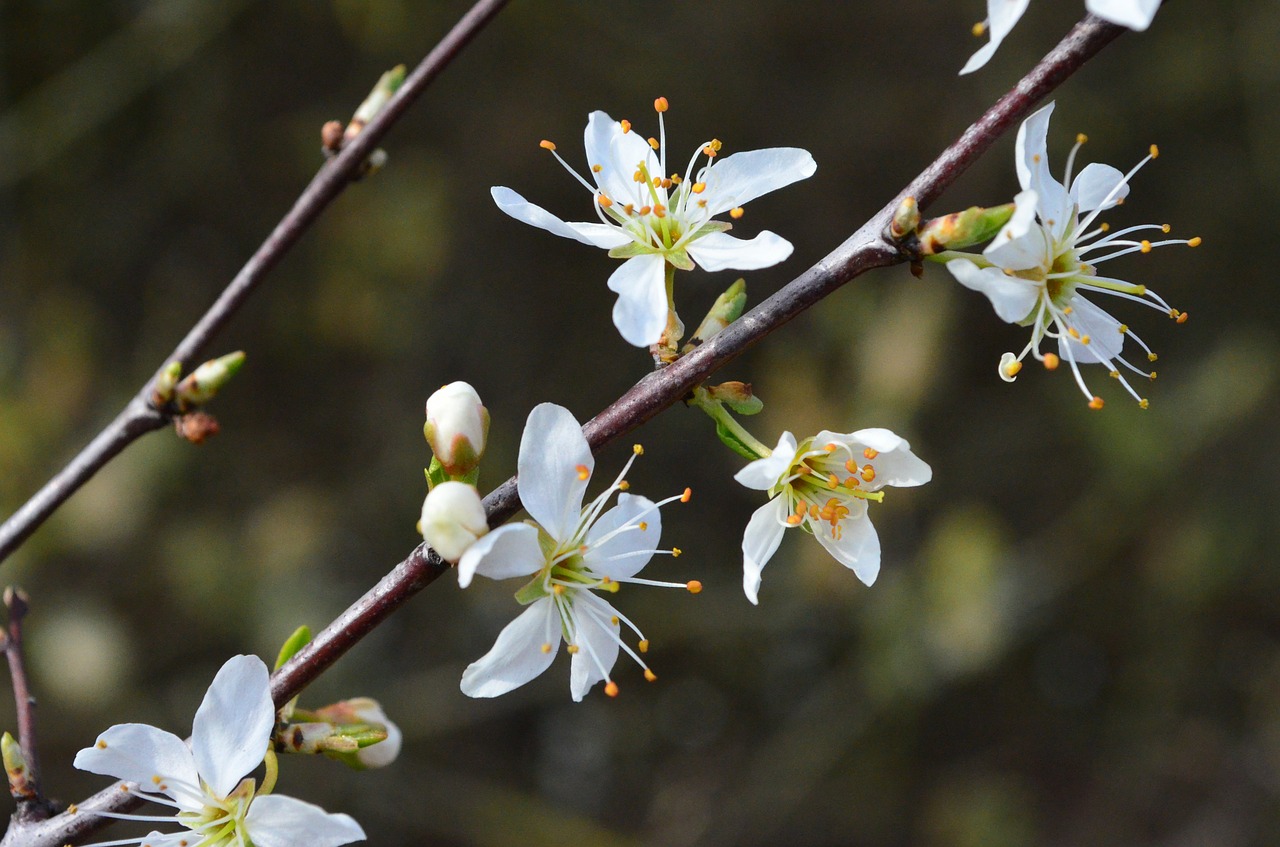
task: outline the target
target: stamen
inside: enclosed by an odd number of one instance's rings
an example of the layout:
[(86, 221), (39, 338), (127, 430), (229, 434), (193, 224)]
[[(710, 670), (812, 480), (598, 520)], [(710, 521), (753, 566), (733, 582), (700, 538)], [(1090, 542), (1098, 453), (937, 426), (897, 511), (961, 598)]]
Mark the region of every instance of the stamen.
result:
[(653, 682), (657, 680), (657, 677), (651, 669), (645, 667), (644, 672), (645, 679), (650, 682)]
[(1060, 363), (1059, 357), (1053, 353), (1049, 352), (1044, 354), (1043, 360), (1043, 364), (1046, 370), (1052, 371), (1057, 369)]
[(632, 126), (630, 121), (624, 119), (620, 121), (621, 130), (624, 134), (630, 132)]
[(575, 468), (579, 480), (587, 480), (590, 476), (590, 471), (586, 465), (582, 464), (577, 464)]
[(736, 220), (741, 219), (744, 215), (745, 211), (744, 208), (739, 206), (729, 211), (730, 217)]
[(869, 447), (864, 449), (863, 454), (867, 460), (871, 460), (875, 459), (879, 455), (878, 451)]
[(654, 108), (656, 112), (661, 113), (666, 112), (669, 107), (669, 101), (664, 97), (660, 96), (654, 100)]
[(680, 503), (687, 503), (690, 501), (692, 493), (690, 488), (686, 487), (686, 488), (680, 497)]
[(1103, 408), (1104, 402), (1101, 397), (1095, 396), (1088, 402), (1088, 407), (1093, 410), (1099, 410)]
[(609, 697), (614, 698), (618, 697), (619, 689), (615, 681), (609, 680), (605, 686), (604, 691)]
[(549, 140), (544, 139), (539, 142), (539, 146), (543, 149), (550, 151), (555, 151), (557, 148), (556, 144)]
[(686, 585), (687, 590), (692, 594), (697, 594), (701, 592), (703, 587), (701, 582), (697, 580), (691, 580)]

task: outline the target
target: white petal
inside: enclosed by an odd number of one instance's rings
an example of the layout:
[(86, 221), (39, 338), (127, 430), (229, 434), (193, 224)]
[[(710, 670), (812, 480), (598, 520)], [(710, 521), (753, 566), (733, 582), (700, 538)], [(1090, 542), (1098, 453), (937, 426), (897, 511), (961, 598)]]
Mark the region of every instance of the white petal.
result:
[(446, 561), (456, 563), (476, 540), (488, 533), (488, 524), (482, 501), (475, 487), (462, 482), (450, 480), (436, 485), (425, 498), (420, 517), (420, 525), (425, 541)]
[[(617, 504), (598, 518), (587, 534), (586, 543), (590, 549), (583, 556), (584, 563), (594, 572), (615, 579), (624, 579), (635, 575), (649, 562), (655, 552), (661, 536), (661, 515), (649, 498), (623, 493), (618, 496)], [(617, 529), (628, 525), (632, 526), (602, 544), (595, 542)], [(645, 525), (644, 529), (638, 528), (641, 523)]]
[(263, 761), (275, 722), (276, 713), (269, 689), (269, 673), (264, 663), (257, 656), (241, 655), (228, 660), (217, 673), (194, 717), (192, 735), (192, 750), (200, 775), (215, 795), (223, 799), (237, 786), (241, 779)]
[(568, 541), (576, 528), (581, 513), (583, 495), (595, 462), (579, 424), (568, 410), (555, 404), (543, 403), (534, 408), (529, 415), (522, 437), (518, 458), (518, 492), (522, 503), (531, 516), (557, 541)]
[[(656, 159), (646, 140), (634, 131), (623, 133), (621, 124), (602, 111), (591, 112), (584, 135), (584, 145), (588, 161), (597, 185), (607, 196), (619, 204), (634, 203), (638, 206), (646, 205), (647, 195), (633, 177), (639, 163), (644, 162), (649, 166), (651, 176), (661, 176)], [(601, 171), (593, 170), (599, 164)]]
[(568, 223), (542, 208), (525, 200), (521, 195), (506, 187), (493, 186), (490, 194), (501, 211), (518, 220), (560, 236), (603, 249), (611, 249), (628, 243), (632, 240), (618, 228), (602, 223)]
[(768, 490), (774, 486), (791, 465), (795, 457), (798, 445), (793, 435), (785, 430), (780, 437), (777, 445), (769, 456), (751, 462), (735, 474), (734, 479), (746, 487), (756, 490)]
[(1015, 210), (1009, 221), (1003, 226), (983, 252), (986, 258), (1000, 268), (1010, 270), (1045, 269), (1052, 265), (1049, 237), (1044, 228), (1035, 220), (1038, 209), (1037, 194), (1033, 191), (1028, 190), (1019, 193), (1015, 198)]
[(758, 604), (758, 591), (761, 584), (762, 570), (774, 554), (780, 544), (786, 528), (785, 521), (788, 515), (787, 502), (779, 496), (756, 510), (753, 514), (745, 530), (742, 545), (744, 560), (743, 586), (745, 595), (751, 603)]
[(784, 147), (738, 152), (713, 163), (706, 171), (704, 180), (707, 186), (701, 198), (706, 201), (708, 213), (713, 216), (743, 205), (758, 197), (813, 175), (816, 170), (816, 163), (808, 151), (798, 148)]
[(1097, 209), (1107, 200), (1105, 208), (1110, 209), (1129, 195), (1129, 186), (1124, 183), (1124, 173), (1113, 167), (1099, 163), (1091, 163), (1082, 170), (1073, 182), (1070, 193), (1076, 204), (1079, 212), (1084, 213)]
[(862, 582), (870, 587), (875, 581), (879, 573), (881, 552), (878, 537), (866, 512), (865, 501), (857, 500), (862, 506), (860, 511), (855, 510), (850, 516), (840, 522), (841, 536), (838, 540), (834, 538), (829, 524), (812, 521), (808, 522), (822, 546), (841, 564), (851, 569)]
[(618, 628), (609, 621), (617, 613), (609, 603), (587, 592), (579, 591), (574, 598), (575, 608), (574, 620), (576, 627), (574, 643), (579, 647), (571, 661), (571, 696), (575, 702), (580, 702), (593, 685), (605, 679), (615, 663), (619, 652)]
[(1026, 317), (1034, 307), (1039, 296), (1039, 289), (1037, 285), (1029, 281), (1007, 276), (998, 268), (979, 269), (974, 263), (963, 259), (957, 259), (946, 263), (946, 267), (960, 283), (987, 296), (999, 317), (1008, 323), (1018, 323)]
[(1015, 162), (1021, 189), (1037, 191), (1040, 218), (1056, 232), (1060, 232), (1067, 226), (1072, 209), (1067, 189), (1053, 177), (1050, 171), (1047, 150), (1047, 134), (1050, 120), (1055, 104), (1051, 102), (1027, 118), (1020, 127), (1017, 136)]
[(273, 794), (254, 798), (244, 821), (250, 838), (255, 847), (334, 847), (365, 839), (366, 835), (357, 822), (348, 815), (329, 813), (320, 807), (291, 797)]
[(1060, 340), (1060, 355), (1068, 355), (1062, 348), (1068, 341), (1072, 347), (1070, 353), (1079, 364), (1090, 364), (1118, 357), (1121, 353), (1125, 335), (1119, 331), (1120, 322), (1100, 308), (1076, 294), (1071, 301), (1072, 313), (1068, 319), (1082, 337), (1089, 337), (1090, 343), (1086, 345), (1067, 336)]
[(1130, 28), (1131, 30), (1142, 31), (1148, 28), (1160, 6), (1160, 0), (1086, 0), (1086, 7), (1089, 12), (1112, 23)]
[[(544, 598), (536, 601), (503, 629), (492, 648), (485, 656), (469, 665), (464, 672), (460, 686), (463, 693), (475, 698), (489, 698), (504, 694), (526, 683), (546, 670), (553, 660), (560, 640), (559, 617), (550, 598)], [(551, 649), (545, 652), (542, 647), (550, 643)]]
[(458, 578), (460, 587), (467, 588), (477, 573), (488, 578), (498, 580), (531, 575), (537, 572), (546, 562), (538, 541), (538, 530), (525, 522), (505, 525), (480, 539), (467, 549), (458, 563)]
[(793, 252), (793, 246), (789, 241), (769, 231), (762, 231), (750, 240), (739, 239), (724, 233), (710, 233), (690, 242), (686, 249), (695, 262), (706, 271), (711, 272), (727, 269), (752, 270), (769, 267), (785, 260)]
[(608, 288), (619, 295), (613, 309), (613, 320), (624, 340), (635, 346), (646, 347), (659, 341), (668, 321), (668, 308), (665, 287), (665, 261), (655, 253), (630, 258), (615, 270), (608, 280)]
[(970, 73), (984, 66), (994, 54), (1000, 44), (1025, 12), (1030, 0), (988, 0), (988, 27), (990, 39), (989, 43), (977, 51), (960, 71), (961, 75)]
[[(822, 443), (826, 440), (847, 439), (855, 456), (862, 456), (862, 448), (869, 447), (879, 454), (870, 461), (875, 470), (875, 479), (865, 486), (867, 490), (875, 491), (884, 486), (911, 487), (925, 484), (932, 479), (931, 467), (914, 455), (908, 442), (889, 430), (881, 428), (868, 428), (843, 436), (833, 433), (820, 433), (814, 443)], [(859, 458), (859, 465), (865, 460)]]
[[(184, 741), (173, 734), (145, 724), (121, 724), (111, 727), (100, 735), (95, 746), (80, 750), (74, 760), (74, 766), (79, 769), (141, 785), (147, 790), (155, 790), (154, 777), (158, 776), (194, 787), (199, 787), (199, 777), (192, 753)], [(187, 792), (165, 791), (168, 795), (178, 800), (185, 811), (203, 807)]]

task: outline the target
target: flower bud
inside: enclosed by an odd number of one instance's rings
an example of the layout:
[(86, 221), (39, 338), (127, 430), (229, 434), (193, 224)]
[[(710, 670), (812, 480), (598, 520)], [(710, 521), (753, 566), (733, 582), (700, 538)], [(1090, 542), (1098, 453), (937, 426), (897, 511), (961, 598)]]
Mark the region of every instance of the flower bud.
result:
[(245, 359), (245, 354), (242, 350), (203, 363), (176, 386), (175, 392), (180, 408), (185, 409), (201, 405), (212, 399), (217, 393), (239, 370)]
[(958, 249), (984, 242), (994, 237), (1013, 215), (1015, 204), (1011, 203), (989, 208), (976, 207), (930, 220), (918, 231), (921, 255), (933, 255), (947, 250)]
[(12, 796), (19, 798), (33, 796), (33, 791), (28, 778), (28, 766), (19, 744), (7, 730), (0, 738), (0, 749)]
[(362, 697), (344, 701), (316, 710), (315, 715), (323, 721), (341, 725), (364, 724), (385, 731), (385, 739), (368, 745), (362, 745), (353, 754), (355, 761), (351, 763), (345, 756), (339, 757), (354, 767), (367, 768), (379, 768), (390, 764), (397, 758), (402, 746), (402, 733), (396, 724), (388, 719), (378, 702), (371, 698)]
[(488, 532), (487, 518), (479, 494), (473, 486), (458, 481), (445, 481), (435, 486), (428, 494), (424, 502), (421, 515), (421, 527), (425, 541), (446, 561), (456, 563), (473, 543)]
[(153, 388), (152, 399), (152, 405), (158, 408), (165, 405), (172, 399), (174, 391), (181, 377), (182, 365), (180, 361), (172, 361), (157, 376)]
[(465, 382), (457, 381), (443, 387), (431, 395), (426, 404), (426, 419), (424, 434), (437, 460), (449, 478), (463, 477), (477, 468), (486, 445), (489, 416), (474, 388)]
[(745, 415), (755, 415), (763, 409), (763, 401), (758, 397), (754, 395), (751, 384), (735, 381), (731, 381), (707, 387), (707, 392), (711, 399), (727, 404), (735, 413)]
[(914, 197), (907, 196), (903, 199), (896, 208), (890, 224), (889, 233), (893, 239), (900, 240), (915, 232), (920, 220), (920, 214), (918, 204)]
[(745, 279), (739, 278), (724, 292), (719, 296), (689, 341), (685, 346), (683, 352), (687, 353), (709, 340), (742, 315), (746, 302)]

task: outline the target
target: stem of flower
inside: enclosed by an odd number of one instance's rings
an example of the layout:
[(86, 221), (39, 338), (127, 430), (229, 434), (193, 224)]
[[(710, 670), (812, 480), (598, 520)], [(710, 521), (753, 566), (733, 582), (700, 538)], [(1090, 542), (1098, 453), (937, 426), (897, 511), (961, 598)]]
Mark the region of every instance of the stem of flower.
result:
[(687, 404), (700, 409), (716, 423), (717, 435), (724, 444), (740, 455), (750, 460), (760, 459), (771, 455), (772, 450), (753, 436), (730, 412), (721, 401), (712, 398), (704, 387), (700, 386), (693, 390), (693, 398)]

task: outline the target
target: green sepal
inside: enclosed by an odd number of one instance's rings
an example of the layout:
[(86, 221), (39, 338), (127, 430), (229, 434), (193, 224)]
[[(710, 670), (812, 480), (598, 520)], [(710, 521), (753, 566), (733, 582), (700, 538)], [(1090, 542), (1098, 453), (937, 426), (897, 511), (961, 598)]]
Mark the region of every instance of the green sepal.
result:
[(429, 490), (441, 483), (449, 480), (450, 478), (443, 466), (437, 458), (433, 456), (430, 466), (425, 471), (426, 479)]
[(607, 252), (610, 258), (619, 259), (627, 259), (642, 255), (652, 254), (656, 252), (652, 246), (634, 241), (631, 241), (626, 244), (611, 249)]
[(722, 233), (730, 230), (734, 227), (731, 223), (724, 221), (717, 221), (713, 220), (706, 223), (697, 229), (690, 240), (695, 240), (711, 233)]
[(755, 460), (763, 458), (720, 421), (716, 421), (716, 434), (723, 443), (739, 455), (749, 460)]
[(1009, 203), (990, 208), (974, 207), (927, 221), (919, 230), (918, 237), (922, 254), (927, 256), (949, 250), (962, 248), (985, 242), (994, 237), (1013, 215), (1016, 204)]
[(689, 271), (696, 269), (695, 264), (684, 249), (668, 250), (662, 254), (668, 264), (680, 270)]
[(682, 351), (686, 353), (712, 338), (741, 316), (747, 301), (745, 279), (740, 277), (718, 297)]
[(297, 628), (286, 640), (280, 650), (273, 670), (278, 670), (301, 649), (309, 643), (312, 637), (309, 626), (303, 625)]
[(542, 574), (539, 574), (515, 593), (515, 598), (520, 605), (524, 606), (548, 596), (543, 584)]

